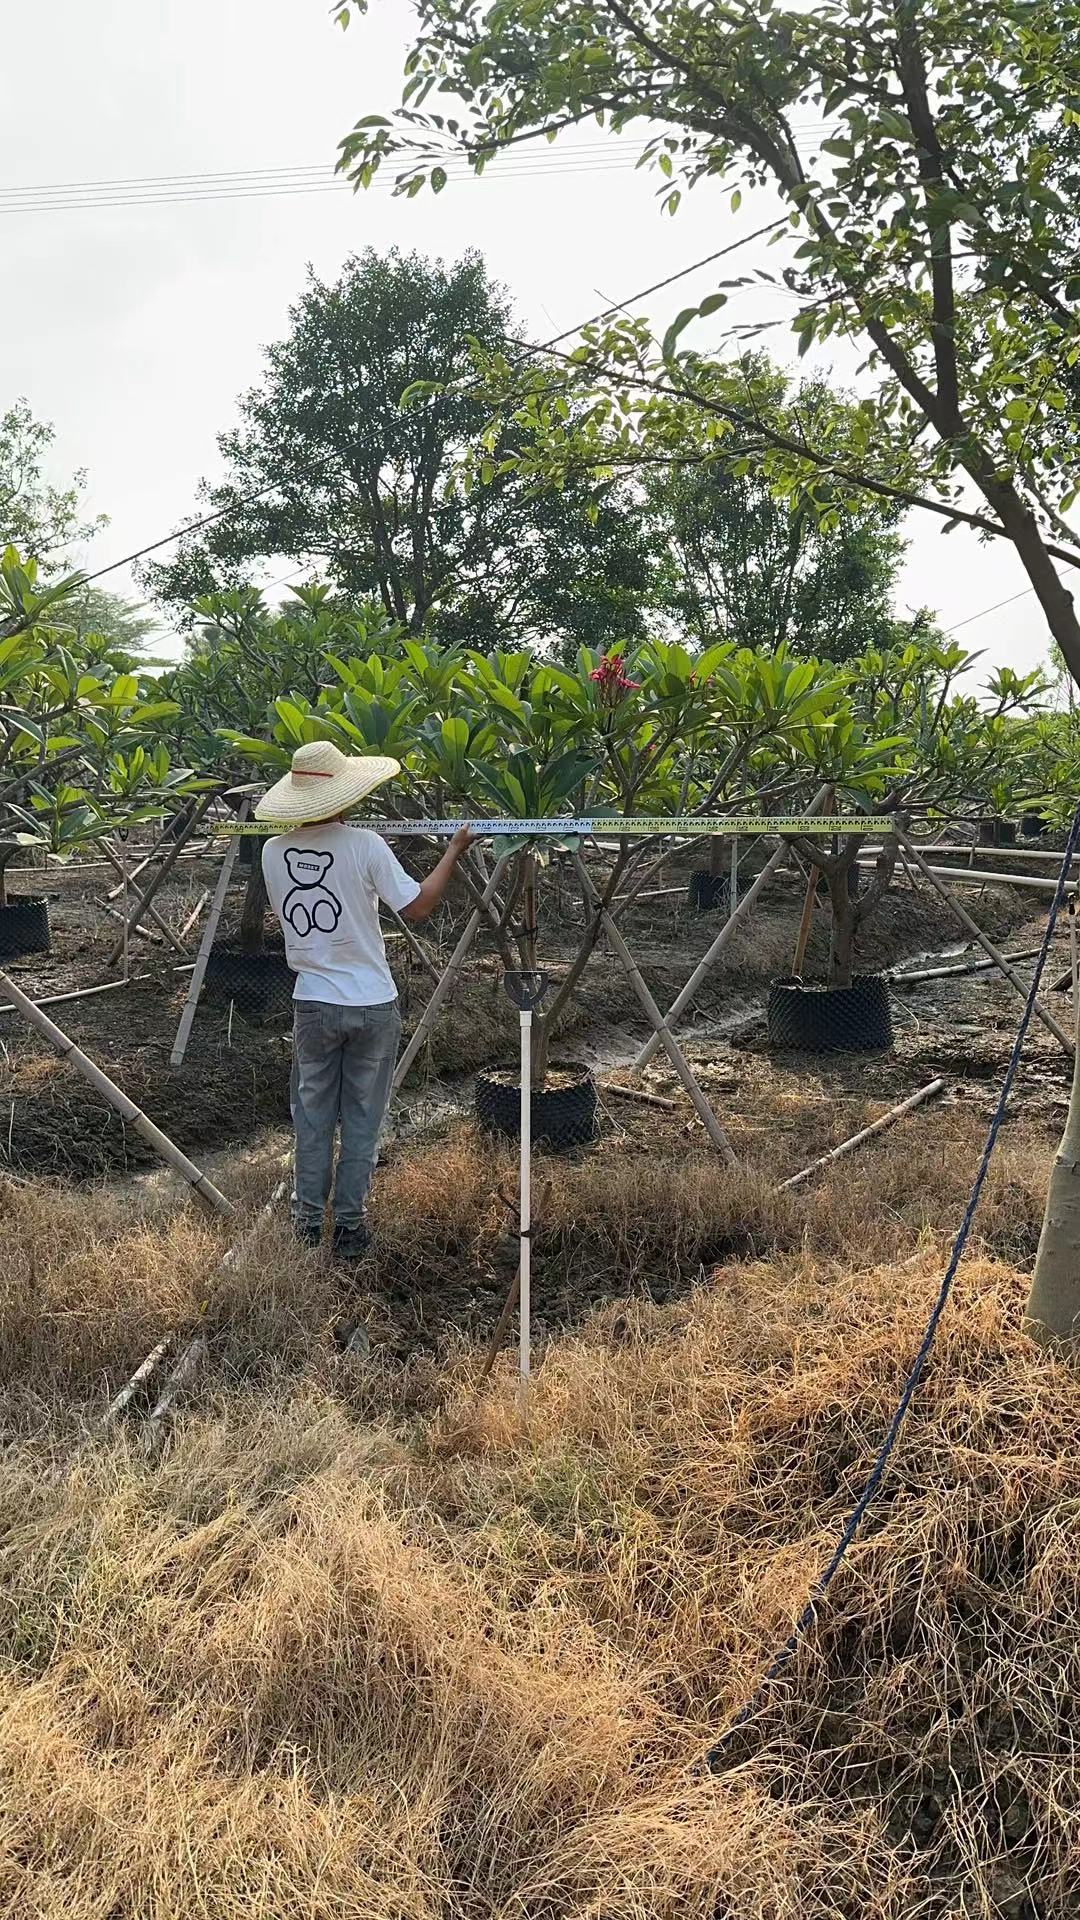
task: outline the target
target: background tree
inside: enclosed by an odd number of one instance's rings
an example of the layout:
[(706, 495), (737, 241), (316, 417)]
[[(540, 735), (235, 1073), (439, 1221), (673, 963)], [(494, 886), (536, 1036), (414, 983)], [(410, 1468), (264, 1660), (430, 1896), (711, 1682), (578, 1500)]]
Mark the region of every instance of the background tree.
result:
[[(427, 627), (474, 645), (549, 637), (600, 644), (637, 635), (649, 569), (643, 529), (612, 488), (581, 482), (559, 493), (513, 473), (467, 491), (456, 470), (460, 453), (485, 423), (485, 408), (475, 385), (454, 391), (471, 370), (470, 341), (489, 351), (511, 350), (509, 305), (475, 253), (448, 267), (418, 257), (368, 252), (350, 260), (332, 286), (313, 274), (290, 315), (290, 333), (267, 351), (265, 377), (240, 400), (241, 426), (219, 438), (230, 477), (200, 491), (208, 506), (236, 509), (212, 528), (182, 543), (173, 562), (148, 567), (144, 576), (155, 595), (177, 606), (248, 579), (252, 560), (281, 556), (306, 564), (353, 599), (379, 596), (388, 616), (415, 632)], [(439, 387), (438, 396), (415, 408), (402, 400), (417, 382)]]
[(84, 470), (77, 471), (66, 488), (51, 486), (45, 475), (45, 464), (56, 433), (51, 424), (35, 419), (26, 399), (18, 399), (0, 418), (0, 551), (10, 547), (41, 566), (45, 575), (70, 566), (62, 551), (86, 539), (106, 523), (106, 517), (87, 518), (81, 501), (87, 478)]

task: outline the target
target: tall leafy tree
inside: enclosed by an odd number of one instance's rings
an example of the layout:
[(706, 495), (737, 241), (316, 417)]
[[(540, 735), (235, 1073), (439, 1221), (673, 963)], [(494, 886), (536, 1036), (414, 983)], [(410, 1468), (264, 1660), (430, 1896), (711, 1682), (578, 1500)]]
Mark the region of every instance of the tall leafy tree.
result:
[(88, 518), (83, 505), (86, 471), (76, 471), (67, 487), (53, 485), (47, 477), (46, 467), (56, 431), (50, 423), (36, 419), (27, 401), (21, 398), (0, 415), (0, 551), (10, 547), (37, 563), (45, 575), (71, 569), (66, 549), (87, 538), (105, 524), (104, 516)]
[[(583, 482), (559, 492), (507, 471), (470, 490), (457, 474), (457, 458), (487, 418), (473, 375), (472, 348), (513, 353), (509, 305), (475, 253), (448, 267), (418, 257), (368, 252), (350, 260), (332, 285), (313, 275), (292, 310), (288, 335), (268, 349), (263, 379), (240, 400), (241, 425), (220, 437), (229, 478), (201, 491), (208, 508), (230, 510), (211, 528), (182, 542), (173, 562), (147, 567), (146, 582), (159, 597), (182, 607), (209, 591), (244, 583), (254, 560), (277, 555), (308, 564), (348, 595), (380, 597), (388, 615), (416, 632), (428, 626), (480, 646), (513, 639), (571, 639), (599, 645), (640, 632), (638, 606), (650, 574), (644, 534), (609, 488)], [(409, 390), (423, 386), (427, 396), (410, 405)]]
[[(893, 504), (866, 500), (837, 515), (823, 516), (805, 496), (791, 503), (778, 499), (760, 470), (748, 462), (720, 461), (655, 468), (647, 484), (650, 517), (655, 528), (661, 593), (670, 611), (701, 642), (721, 634), (741, 645), (773, 652), (782, 645), (797, 653), (843, 661), (872, 647), (895, 645), (906, 629), (893, 610), (894, 591), (905, 545), (897, 530), (900, 510)], [(822, 421), (846, 405), (822, 379), (802, 382), (791, 394), (785, 376), (759, 356), (757, 363), (775, 409), (785, 408), (794, 425), (813, 437)]]

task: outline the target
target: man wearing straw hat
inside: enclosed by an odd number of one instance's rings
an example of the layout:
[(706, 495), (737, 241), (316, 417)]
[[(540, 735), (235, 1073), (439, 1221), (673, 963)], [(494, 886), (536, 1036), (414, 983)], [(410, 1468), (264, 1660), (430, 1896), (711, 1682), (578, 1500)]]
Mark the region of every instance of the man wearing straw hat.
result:
[[(433, 872), (421, 883), (410, 877), (378, 834), (345, 824), (344, 816), (379, 785), (401, 771), (395, 759), (375, 756), (347, 756), (331, 743), (317, 740), (296, 749), (289, 772), (256, 804), (255, 816), (284, 829), (264, 845), (262, 863), (270, 902), (283, 928), (287, 961), (296, 974), (291, 1104), (295, 1131), (293, 1218), (299, 1239), (314, 1247), (321, 1239), (325, 1209), (333, 1185), (334, 1253), (344, 1261), (360, 1257), (368, 1245), (365, 1205), (391, 1088), (401, 1029), (396, 989), (387, 961), (377, 910), (380, 900), (411, 922), (425, 921), (441, 901), (457, 863), (473, 836), (459, 828)], [(340, 1149), (334, 1175), (334, 1140), (340, 1123)]]

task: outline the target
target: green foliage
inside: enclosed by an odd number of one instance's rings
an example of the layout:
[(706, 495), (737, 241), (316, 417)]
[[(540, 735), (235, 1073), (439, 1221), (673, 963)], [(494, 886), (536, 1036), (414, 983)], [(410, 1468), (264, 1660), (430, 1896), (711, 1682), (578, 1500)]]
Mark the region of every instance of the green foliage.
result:
[[(521, 140), (595, 119), (617, 134), (636, 127), (667, 212), (703, 181), (735, 197), (765, 187), (787, 206), (773, 277), (801, 297), (792, 325), (800, 353), (834, 337), (864, 341), (877, 389), (816, 440), (787, 431), (748, 371), (684, 350), (686, 331), (730, 286), (683, 313), (659, 350), (633, 319), (589, 330), (560, 383), (547, 362), (530, 377), (489, 353), (484, 362), (495, 396), (489, 439), (498, 440), (508, 417), (530, 438), (527, 470), (551, 478), (668, 457), (754, 464), (778, 500), (804, 503), (826, 526), (864, 497), (912, 496), (970, 520), (970, 485), (987, 503), (975, 522), (1014, 542), (1074, 678), (1080, 680), (1080, 623), (1049, 562), (1055, 557), (1080, 565), (1080, 542), (1063, 517), (1075, 501), (1080, 422), (1080, 223), (1080, 41), (1073, 7), (1008, 0), (835, 0), (794, 7), (767, 0), (607, 0), (503, 0), (497, 6), (418, 0), (418, 35), (407, 59), (402, 108), (394, 121), (369, 116), (342, 143), (341, 169), (365, 186), (387, 162), (402, 162), (396, 190), (412, 194), (457, 150), (480, 170)], [(800, 121), (827, 125), (811, 152), (794, 135)]]
[(514, 353), (507, 300), (474, 253), (449, 268), (420, 257), (368, 252), (348, 261), (335, 284), (312, 276), (291, 313), (289, 334), (269, 349), (263, 380), (240, 400), (241, 425), (219, 439), (228, 475), (225, 484), (201, 489), (206, 507), (231, 511), (213, 527), (181, 541), (171, 562), (147, 566), (144, 577), (154, 595), (182, 609), (214, 589), (241, 586), (254, 560), (287, 558), (318, 570), (338, 594), (352, 601), (377, 598), (387, 618), (417, 634), (428, 631), (446, 645), (494, 646), (511, 637), (542, 643), (604, 643), (644, 632), (638, 608), (651, 576), (645, 530), (615, 488), (577, 481), (562, 489), (538, 489), (502, 461), (510, 452), (510, 428), (491, 452), (487, 485), (465, 486), (458, 471), (459, 457), (486, 424), (486, 408), (472, 378), (474, 353)]
[(0, 549), (14, 548), (52, 573), (61, 550), (92, 535), (106, 523), (104, 516), (87, 519), (81, 502), (87, 475), (80, 470), (67, 488), (56, 488), (47, 481), (44, 470), (55, 435), (52, 425), (35, 419), (26, 400), (20, 399), (0, 416)]

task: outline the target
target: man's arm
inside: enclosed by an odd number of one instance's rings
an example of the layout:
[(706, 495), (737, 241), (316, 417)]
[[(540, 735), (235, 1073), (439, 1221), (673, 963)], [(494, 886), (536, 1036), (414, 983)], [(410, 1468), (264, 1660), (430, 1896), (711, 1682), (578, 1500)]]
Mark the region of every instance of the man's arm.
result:
[(428, 919), (442, 901), (452, 876), (461, 857), (477, 836), (462, 826), (453, 835), (444, 854), (434, 869), (420, 884), (420, 891), (413, 901), (400, 910), (400, 918), (411, 923), (419, 923)]

